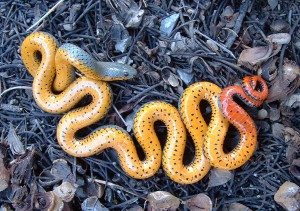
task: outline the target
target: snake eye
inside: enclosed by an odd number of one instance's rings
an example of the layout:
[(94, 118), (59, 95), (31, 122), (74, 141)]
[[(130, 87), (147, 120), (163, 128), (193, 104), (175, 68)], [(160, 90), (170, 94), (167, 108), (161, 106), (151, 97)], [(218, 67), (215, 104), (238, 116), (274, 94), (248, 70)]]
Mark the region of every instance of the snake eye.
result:
[(130, 74), (128, 72), (124, 72), (124, 76), (128, 76)]

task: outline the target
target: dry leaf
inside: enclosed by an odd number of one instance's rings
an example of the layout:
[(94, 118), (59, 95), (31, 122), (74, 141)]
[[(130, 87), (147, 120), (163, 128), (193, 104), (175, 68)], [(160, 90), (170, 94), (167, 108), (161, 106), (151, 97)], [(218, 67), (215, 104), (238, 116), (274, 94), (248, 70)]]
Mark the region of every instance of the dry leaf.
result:
[(275, 108), (270, 108), (269, 115), (269, 119), (274, 122), (275, 121), (279, 120), (280, 118), (280, 110)]
[(148, 202), (149, 200), (149, 205), (148, 210), (175, 210), (179, 207), (180, 203), (180, 199), (174, 196), (170, 193), (165, 191), (157, 191), (150, 193), (147, 197)]
[[(64, 204), (62, 200), (58, 197), (51, 191), (50, 192), (40, 193), (35, 197), (37, 197), (35, 207), (36, 208), (39, 210), (50, 211), (59, 211), (63, 210), (64, 206)], [(40, 202), (42, 203), (39, 203)]]
[(4, 165), (3, 159), (4, 157), (2, 153), (0, 151), (0, 192), (6, 189), (8, 186), (10, 178), (10, 173), (6, 168)]
[(128, 209), (126, 210), (128, 211), (144, 211), (144, 210), (141, 206), (137, 205), (136, 205)]
[(12, 164), (10, 170), (11, 179), (11, 183), (17, 186), (20, 184), (29, 184), (29, 180), (30, 182), (32, 178), (32, 166), (34, 151), (27, 151), (25, 154), (20, 156), (16, 159), (11, 162)]
[(177, 13), (175, 14), (174, 14), (170, 16), (165, 18), (161, 21), (160, 30), (161, 35), (169, 36), (173, 33), (172, 32), (176, 25), (179, 18), (179, 14)]
[(287, 149), (286, 150), (286, 155), (287, 161), (290, 165), (292, 163), (294, 159), (296, 159), (299, 149), (293, 145), (288, 145)]
[(232, 172), (228, 170), (224, 170), (216, 168), (213, 168), (210, 172), (208, 187), (213, 187), (222, 185), (226, 183), (233, 178), (233, 174)]
[(298, 94), (294, 94), (292, 95), (286, 100), (285, 105), (292, 108), (296, 108), (300, 107), (300, 93), (296, 93)]
[(297, 78), (300, 74), (300, 67), (293, 61), (286, 59), (284, 61), (283, 69), (283, 73), (284, 79), (289, 81), (290, 82), (291, 82)]
[(268, 36), (267, 35), (267, 40), (272, 43), (275, 43), (279, 45), (288, 44), (291, 40), (291, 35), (287, 33), (275, 33), (277, 34), (272, 34)]
[(279, 138), (280, 139), (284, 137), (284, 125), (279, 123), (275, 123), (273, 124), (272, 125), (272, 133), (275, 138)]
[(273, 32), (288, 32), (290, 28), (290, 24), (286, 21), (281, 19), (277, 20), (276, 20), (271, 23), (270, 28)]
[(82, 204), (81, 207), (83, 211), (109, 211), (109, 209), (108, 209), (102, 204), (100, 202), (97, 197), (90, 197), (86, 199), (85, 199)]
[(181, 51), (183, 51), (187, 49), (187, 38), (182, 36), (180, 32), (177, 32), (174, 36), (174, 38), (173, 39), (177, 41), (172, 42), (170, 47), (172, 52)]
[(228, 211), (252, 211), (251, 209), (244, 205), (239, 203), (233, 203), (228, 207)]
[(65, 202), (70, 202), (73, 198), (75, 194), (77, 188), (72, 184), (69, 182), (63, 182), (60, 186), (56, 187), (54, 187), (53, 192), (54, 194), (60, 198)]
[(288, 127), (285, 127), (284, 130), (284, 138), (286, 142), (295, 146), (298, 147), (300, 146), (300, 134), (292, 128)]
[(285, 59), (282, 71), (283, 71), (283, 75), (282, 77), (278, 75), (275, 79), (274, 82), (269, 89), (269, 94), (267, 100), (267, 102), (272, 102), (277, 100), (281, 100), (285, 99), (299, 87), (300, 83), (299, 74), (300, 76), (300, 67), (292, 61)]
[(289, 211), (296, 211), (300, 209), (300, 187), (294, 183), (287, 181), (285, 183), (281, 185), (279, 189), (274, 196), (274, 200), (285, 209)]
[(238, 64), (244, 65), (245, 66), (251, 69), (253, 69), (253, 66), (258, 65), (267, 60), (270, 56), (272, 52), (273, 48), (271, 44), (267, 46), (262, 46), (246, 49), (242, 51), (238, 59)]
[(14, 155), (21, 155), (25, 153), (25, 150), (23, 144), (20, 139), (18, 135), (16, 133), (14, 128), (12, 124), (10, 122), (10, 126), (8, 134), (6, 139), (10, 147), (10, 149)]
[(76, 29), (76, 25), (74, 24), (76, 19), (80, 14), (80, 12), (82, 5), (80, 4), (73, 4), (70, 9), (70, 15), (67, 17), (62, 25), (65, 30), (68, 31), (72, 31)]
[(239, 13), (234, 13), (234, 11), (232, 7), (230, 6), (226, 6), (220, 16), (221, 20), (221, 22), (217, 25), (222, 26), (223, 26), (227, 28), (233, 28), (234, 26)]
[(293, 176), (297, 178), (299, 181), (300, 179), (300, 158), (296, 159), (294, 159), (290, 167), (289, 166), (289, 170)]
[(178, 77), (169, 70), (169, 69), (166, 68), (162, 70), (162, 77), (165, 82), (174, 87), (175, 87), (179, 86), (179, 82)]
[(52, 204), (51, 202), (49, 209), (48, 207), (47, 211), (61, 211), (63, 210), (65, 205), (64, 204), (64, 203), (61, 198), (57, 197), (53, 192), (54, 191), (50, 191), (52, 199)]
[(71, 173), (71, 169), (66, 160), (62, 159), (58, 159), (53, 161), (53, 165), (50, 171), (51, 174), (57, 179), (72, 182), (70, 183), (74, 183), (75, 182), (75, 178), (72, 172)]
[(278, 0), (268, 0), (268, 3), (272, 10), (274, 10), (277, 6), (278, 4)]
[(194, 76), (194, 74), (189, 72), (184, 69), (177, 69), (177, 72), (181, 80), (187, 85), (191, 82)]
[(197, 195), (186, 201), (185, 202), (186, 205), (189, 210), (194, 211), (211, 211), (212, 209), (212, 203), (211, 199), (205, 194), (201, 193)]
[(276, 64), (276, 63), (278, 59), (276, 56), (276, 58), (272, 57), (267, 61), (262, 64), (258, 71), (258, 75), (261, 75), (265, 80), (270, 81), (274, 80), (277, 75), (278, 71)]
[(125, 120), (126, 124), (126, 131), (128, 132), (132, 131), (133, 127), (134, 118), (135, 116), (135, 112), (134, 112), (130, 113), (130, 114), (126, 116)]

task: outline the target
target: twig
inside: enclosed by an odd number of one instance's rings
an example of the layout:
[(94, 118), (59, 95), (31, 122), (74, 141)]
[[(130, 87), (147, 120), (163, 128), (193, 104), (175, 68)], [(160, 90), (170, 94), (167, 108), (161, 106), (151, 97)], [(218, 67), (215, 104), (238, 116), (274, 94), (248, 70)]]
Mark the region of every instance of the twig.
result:
[(15, 86), (17, 87), (12, 87), (8, 89), (7, 89), (1, 93), (0, 94), (0, 100), (2, 96), (6, 93), (13, 90), (19, 89), (23, 89), (32, 90), (32, 87), (24, 86)]
[(25, 31), (27, 32), (29, 31), (36, 26), (42, 21), (51, 13), (65, 0), (59, 0), (49, 11), (36, 22), (30, 27)]
[(208, 36), (202, 33), (198, 30), (195, 30), (195, 32), (207, 39), (214, 43), (215, 44), (230, 55), (232, 57), (235, 59), (236, 59), (236, 58), (232, 52), (225, 46), (224, 45), (217, 42), (212, 39)]
[(114, 110), (117, 114), (124, 124), (126, 126), (127, 126), (126, 122), (123, 117), (122, 117), (120, 113), (114, 105), (112, 106)]
[(228, 39), (225, 44), (225, 46), (230, 49), (234, 42), (237, 37), (237, 35), (239, 32), (241, 28), (243, 20), (245, 16), (248, 9), (252, 2), (251, 0), (245, 0), (245, 1), (241, 3), (241, 5), (239, 9), (239, 15), (236, 21), (235, 25), (233, 29), (234, 33), (232, 31), (230, 34)]
[(142, 197), (136, 193), (133, 192), (125, 189), (125, 188), (116, 184), (109, 182), (97, 179), (94, 179), (94, 181), (100, 184), (106, 185), (112, 188), (116, 188), (123, 191), (131, 194), (135, 196), (137, 196), (145, 200), (147, 199), (143, 197)]
[(154, 89), (159, 86), (162, 85), (163, 81), (161, 81), (161, 82), (150, 87), (141, 92), (133, 97), (126, 102), (129, 103), (130, 103), (141, 97), (143, 95)]

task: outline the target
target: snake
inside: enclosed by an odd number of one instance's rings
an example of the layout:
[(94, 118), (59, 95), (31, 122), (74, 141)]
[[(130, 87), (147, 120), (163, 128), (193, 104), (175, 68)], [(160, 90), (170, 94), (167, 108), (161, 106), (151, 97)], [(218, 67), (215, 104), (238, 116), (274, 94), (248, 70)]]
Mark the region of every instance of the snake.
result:
[[(247, 76), (243, 78), (243, 83), (237, 85), (229, 86), (223, 89), (220, 95), (219, 106), (224, 116), (238, 131), (240, 136), (238, 144), (228, 154), (223, 151), (226, 133), (228, 129), (228, 124), (223, 124), (221, 121), (217, 126), (213, 125), (210, 125), (211, 129), (208, 132), (204, 144), (204, 149), (205, 155), (210, 161), (213, 166), (221, 169), (232, 170), (240, 167), (248, 161), (257, 147), (257, 129), (253, 120), (247, 112), (235, 101), (234, 96), (239, 97), (243, 102), (252, 107), (259, 107), (266, 99), (268, 95), (268, 87), (265, 81), (259, 76)], [(213, 137), (214, 133), (218, 136)]]
[[(128, 132), (118, 126), (112, 125), (101, 126), (84, 137), (78, 138), (77, 131), (96, 123), (106, 115), (111, 107), (113, 94), (108, 82), (118, 80), (128, 80), (134, 78), (137, 73), (135, 69), (127, 65), (110, 62), (99, 62), (82, 49), (70, 43), (63, 44), (59, 47), (56, 39), (51, 35), (45, 32), (34, 32), (25, 38), (21, 46), (21, 57), (26, 68), (33, 77), (33, 83), (32, 87), (34, 100), (41, 109), (50, 113), (63, 114), (58, 124), (56, 133), (57, 141), (64, 151), (75, 157), (86, 157), (98, 154), (109, 148), (114, 149), (118, 156), (121, 167), (128, 176), (137, 179), (145, 179), (154, 175), (159, 169), (161, 165), (169, 178), (180, 184), (192, 184), (202, 179), (209, 171), (212, 166), (229, 169), (233, 169), (238, 166), (233, 160), (237, 157), (242, 157), (237, 164), (241, 164), (252, 155), (254, 147), (247, 150), (243, 148), (256, 143), (255, 126), (250, 121), (247, 126), (239, 125), (238, 116), (233, 114), (230, 109), (238, 108), (238, 114), (249, 116), (232, 100), (232, 96), (238, 94), (247, 100), (251, 99), (247, 94), (256, 94), (250, 101), (255, 106), (259, 106), (263, 98), (255, 88), (256, 79), (246, 80), (245, 88), (246, 94), (240, 86), (231, 87), (223, 90), (215, 84), (208, 82), (197, 82), (185, 89), (179, 100), (178, 108), (169, 103), (160, 100), (149, 102), (143, 105), (136, 111), (133, 121), (133, 135), (145, 154), (144, 159), (139, 156), (133, 139)], [(228, 154), (221, 154), (225, 135), (228, 128), (229, 122), (241, 129), (242, 139), (236, 150)], [(187, 131), (190, 135), (195, 147), (194, 159), (188, 164), (184, 165), (183, 159), (187, 138)], [(199, 104), (202, 100), (208, 101), (212, 109), (211, 119), (208, 125), (200, 112)], [(162, 147), (154, 126), (157, 121), (163, 122), (167, 131), (165, 147)], [(91, 96), (91, 100), (87, 105), (75, 107), (87, 95)], [(75, 75), (75, 68), (83, 75), (76, 79)], [(265, 91), (264, 81), (260, 81), (263, 89)], [(252, 126), (251, 132), (246, 131)], [(221, 105), (226, 112), (222, 112)], [(228, 160), (223, 161), (223, 157)]]

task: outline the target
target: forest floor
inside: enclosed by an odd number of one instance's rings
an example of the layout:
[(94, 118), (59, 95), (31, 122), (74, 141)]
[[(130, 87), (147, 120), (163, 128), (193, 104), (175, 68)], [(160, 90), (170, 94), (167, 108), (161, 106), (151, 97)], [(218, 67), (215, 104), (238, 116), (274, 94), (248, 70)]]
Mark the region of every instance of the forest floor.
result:
[[(234, 210), (235, 206), (245, 206), (254, 210), (281, 210), (282, 208), (274, 199), (274, 195), (281, 185), (288, 180), (300, 186), (300, 96), (299, 92), (300, 36), (300, 1), (272, 0), (267, 1), (251, 0), (240, 1), (220, 0), (142, 0), (136, 3), (130, 0), (82, 1), (78, 0), (62, 1), (33, 0), (26, 3), (20, 0), (0, 1), (0, 137), (0, 189), (0, 203), (4, 207), (20, 210), (47, 209), (64, 205), (65, 210), (94, 208), (96, 210), (108, 208), (112, 210), (139, 209), (157, 210), (160, 205), (174, 211), (178, 206), (181, 211), (197, 207), (216, 210)], [(61, 43), (72, 43), (82, 48), (99, 61), (111, 61), (126, 62), (137, 69), (138, 75), (133, 80), (113, 82), (109, 83), (114, 93), (113, 106), (105, 118), (82, 131), (83, 135), (102, 125), (114, 124), (124, 128), (133, 136), (132, 121), (134, 112), (148, 101), (161, 100), (177, 106), (182, 91), (190, 84), (201, 81), (210, 81), (223, 88), (238, 82), (246, 75), (261, 75), (267, 81), (270, 92), (268, 100), (259, 108), (244, 107), (257, 124), (258, 134), (258, 147), (255, 153), (245, 165), (233, 171), (219, 171), (213, 168), (200, 182), (190, 185), (180, 185), (169, 179), (161, 168), (153, 177), (143, 180), (136, 180), (127, 176), (120, 167), (116, 153), (112, 150), (106, 150), (101, 154), (86, 158), (75, 158), (65, 153), (58, 144), (56, 137), (56, 126), (63, 115), (55, 115), (44, 112), (34, 101), (31, 88), (33, 79), (22, 63), (19, 49), (23, 40), (33, 31), (44, 31), (53, 35)], [(185, 156), (185, 163), (191, 162), (194, 149), (191, 140), (188, 140)], [(163, 124), (158, 123), (155, 128), (163, 146), (166, 133)], [(230, 128), (226, 140), (238, 140), (238, 134), (234, 128)], [(165, 201), (155, 200), (156, 191), (165, 191)], [(203, 104), (202, 114), (209, 119), (210, 111), (208, 104)], [(274, 41), (279, 37), (281, 41)]]

